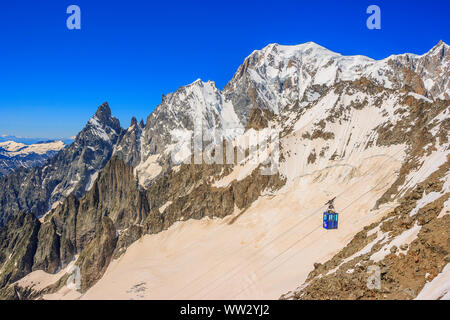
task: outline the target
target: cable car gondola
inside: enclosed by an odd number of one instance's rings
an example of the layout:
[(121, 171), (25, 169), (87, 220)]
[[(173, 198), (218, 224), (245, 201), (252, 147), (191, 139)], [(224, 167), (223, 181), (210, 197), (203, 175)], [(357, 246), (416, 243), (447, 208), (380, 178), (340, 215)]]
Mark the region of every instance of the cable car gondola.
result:
[(327, 202), (326, 205), (328, 205), (328, 208), (326, 212), (324, 212), (323, 217), (323, 228), (328, 230), (333, 229), (338, 229), (338, 213), (335, 211), (334, 206), (334, 201), (336, 197)]

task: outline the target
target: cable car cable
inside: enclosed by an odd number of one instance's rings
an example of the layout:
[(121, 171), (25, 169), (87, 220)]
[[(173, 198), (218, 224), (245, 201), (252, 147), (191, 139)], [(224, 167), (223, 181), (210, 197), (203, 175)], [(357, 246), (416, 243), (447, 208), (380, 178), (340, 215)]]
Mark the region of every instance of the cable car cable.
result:
[[(269, 242), (260, 249), (261, 250), (265, 248), (273, 242), (277, 240), (288, 233), (293, 229), (313, 215), (315, 213), (321, 210), (325, 205), (323, 205), (317, 210), (312, 213), (301, 220), (286, 231), (282, 233), (277, 237)], [(385, 160), (379, 165), (375, 168), (369, 171), (369, 173), (373, 173), (377, 169), (383, 166), (385, 162), (392, 158), (400, 152), (404, 150), (400, 149), (387, 159)], [(357, 181), (336, 196), (336, 198), (340, 197), (344, 193), (354, 186), (358, 181)], [(379, 183), (372, 188), (368, 191), (364, 193), (361, 197), (371, 191), (378, 186)], [(365, 179), (373, 175), (371, 174), (361, 177), (361, 180)], [(225, 279), (231, 279), (237, 272), (234, 272), (231, 276)], [(258, 254), (258, 251), (249, 257), (252, 258)], [(196, 292), (195, 295), (201, 291), (208, 286), (204, 286), (201, 290)], [(208, 293), (220, 286), (220, 285), (208, 291)], [(323, 226), (319, 225), (314, 231)], [(360, 198), (357, 198), (350, 203), (352, 203)], [(213, 283), (221, 279), (217, 278)], [(239, 271), (243, 268), (239, 268), (238, 264), (238, 271)], [(386, 176), (390, 175), (389, 172)], [(246, 264), (245, 267), (250, 264)], [(347, 208), (348, 206), (344, 207)]]
[[(306, 217), (295, 224), (286, 231), (280, 234), (274, 239), (270, 241), (259, 250), (261, 250), (265, 248), (272, 243), (288, 233), (293, 229), (303, 222), (316, 213), (321, 211), (321, 209), (326, 205), (322, 205), (318, 210), (316, 210), (309, 215), (306, 216)], [(404, 150), (400, 149), (387, 159), (374, 169), (372, 169), (369, 173), (373, 172), (379, 167), (380, 167), (387, 161), (400, 152)], [(342, 194), (346, 192), (355, 185), (355, 184), (360, 181), (357, 181), (337, 195), (336, 194), (336, 198), (341, 196)], [(196, 294), (202, 291), (211, 284), (212, 283), (210, 283), (195, 293)], [(250, 256), (250, 259), (257, 255), (259, 251), (255, 251), (253, 255)], [(361, 180), (367, 178), (372, 175), (370, 174), (371, 175), (366, 175), (363, 177), (361, 177)], [(231, 277), (227, 277), (227, 279), (231, 278), (236, 274), (236, 272), (231, 275)], [(249, 243), (248, 242), (247, 246), (237, 249), (239, 250), (243, 249), (249, 245)], [(218, 278), (212, 282), (213, 283), (221, 279), (219, 278)], [(216, 287), (212, 288), (214, 289), (208, 291), (208, 293), (218, 287), (217, 285)], [(363, 194), (364, 195), (368, 192), (370, 192), (373, 188), (372, 189)], [(321, 225), (317, 228), (319, 228), (323, 225)], [(239, 272), (242, 269), (238, 269)], [(378, 185), (379, 184), (377, 184), (374, 188)], [(239, 265), (236, 266), (239, 268)], [(357, 200), (357, 199), (353, 201), (353, 202)], [(247, 266), (247, 263), (246, 265), (243, 266)]]
[[(304, 236), (300, 239), (296, 241), (290, 246), (280, 254), (270, 260), (264, 265), (266, 266), (289, 250), (308, 236), (320, 228), (322, 226), (318, 226), (306, 235)], [(274, 268), (263, 274), (260, 278), (262, 278), (274, 271), (301, 252), (302, 251), (297, 251), (296, 253), (285, 260)], [(380, 182), (357, 198), (349, 203), (348, 205), (343, 208), (340, 212), (343, 212), (355, 202), (377, 187), (379, 183), (384, 180), (380, 180)], [(235, 297), (239, 296), (242, 293), (249, 288), (255, 284), (251, 284), (240, 291)], [(389, 175), (388, 173), (383, 179)], [(386, 185), (389, 184), (388, 182)]]

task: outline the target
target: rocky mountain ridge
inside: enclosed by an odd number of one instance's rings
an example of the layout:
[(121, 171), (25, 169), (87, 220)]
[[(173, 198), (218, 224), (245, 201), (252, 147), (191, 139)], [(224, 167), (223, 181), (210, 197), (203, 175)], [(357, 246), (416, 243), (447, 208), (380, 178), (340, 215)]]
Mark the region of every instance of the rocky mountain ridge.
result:
[[(266, 110), (276, 115), (284, 115), (284, 108), (299, 103), (298, 108), (302, 108), (318, 99), (329, 88), (338, 82), (365, 79), (374, 84), (393, 90), (401, 90), (418, 94), (432, 100), (436, 99), (447, 100), (450, 96), (449, 85), (450, 56), (447, 44), (441, 41), (427, 53), (422, 55), (407, 54), (391, 56), (382, 60), (375, 60), (362, 56), (342, 56), (312, 42), (294, 46), (286, 46), (271, 44), (262, 49), (253, 52), (238, 69), (230, 82), (220, 91), (212, 81), (205, 82), (198, 80), (189, 85), (180, 88), (175, 92), (163, 97), (163, 101), (148, 118), (145, 127), (140, 134), (140, 139), (135, 141), (133, 163), (144, 187), (148, 186), (152, 180), (169, 169), (168, 163), (179, 164), (191, 152), (185, 148), (194, 133), (194, 118), (203, 129), (205, 144), (216, 142), (218, 136), (230, 141), (242, 134), (253, 109)], [(130, 158), (121, 152), (124, 159)], [(119, 143), (118, 149), (124, 149)]]
[[(54, 275), (73, 263), (81, 269), (83, 294), (94, 287), (108, 269), (109, 263), (125, 254), (130, 246), (143, 236), (169, 230), (175, 223), (193, 219), (233, 216), (230, 223), (234, 224), (264, 197), (282, 197), (287, 193), (297, 193), (299, 182), (308, 179), (309, 186), (317, 186), (322, 181), (340, 187), (372, 175), (377, 159), (393, 159), (390, 164), (378, 169), (386, 181), (375, 194), (366, 213), (401, 199), (420, 184), (422, 175), (426, 177), (437, 169), (436, 163), (442, 164), (442, 156), (448, 154), (449, 107), (448, 90), (448, 46), (441, 42), (427, 54), (420, 56), (406, 54), (377, 61), (361, 56), (345, 57), (312, 43), (295, 46), (270, 45), (250, 55), (222, 92), (211, 82), (196, 81), (163, 98), (162, 102), (149, 116), (145, 124), (133, 118), (129, 129), (123, 130), (106, 103), (101, 106), (70, 146), (51, 159), (41, 168), (20, 171), (0, 180), (1, 217), (4, 227), (0, 231), (0, 243), (4, 248), (0, 259), (0, 297), (16, 298), (19, 291), (22, 297), (35, 298), (63, 289), (68, 276), (64, 274), (57, 282), (39, 291), (20, 286), (15, 282), (31, 272), (41, 270)], [(279, 145), (272, 139), (265, 150), (257, 151), (270, 157), (279, 149), (280, 166), (275, 174), (265, 176), (261, 170), (266, 159), (246, 151), (242, 162), (235, 160), (228, 165), (208, 164), (183, 164), (184, 160), (193, 156), (190, 144), (196, 121), (205, 133), (204, 139), (209, 146), (233, 144), (242, 137), (249, 138), (255, 134), (270, 135), (273, 128), (279, 138)], [(13, 267), (17, 264), (24, 267), (18, 271)], [(212, 150), (205, 147), (204, 154)], [(354, 235), (350, 229), (347, 236)]]

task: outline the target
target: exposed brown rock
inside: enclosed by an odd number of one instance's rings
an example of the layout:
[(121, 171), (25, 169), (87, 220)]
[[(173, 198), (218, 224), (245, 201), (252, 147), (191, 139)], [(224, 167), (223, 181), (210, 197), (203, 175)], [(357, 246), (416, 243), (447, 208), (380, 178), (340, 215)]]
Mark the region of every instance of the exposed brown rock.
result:
[(275, 116), (272, 112), (266, 109), (254, 108), (251, 111), (248, 123), (247, 124), (245, 129), (246, 131), (252, 128), (255, 130), (261, 130), (268, 127), (268, 124)]

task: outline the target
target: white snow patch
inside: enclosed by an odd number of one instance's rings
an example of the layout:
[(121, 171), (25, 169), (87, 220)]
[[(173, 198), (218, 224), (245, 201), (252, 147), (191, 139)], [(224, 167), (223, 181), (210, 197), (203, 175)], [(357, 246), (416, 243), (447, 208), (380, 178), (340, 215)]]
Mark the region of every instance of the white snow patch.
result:
[(450, 264), (447, 264), (444, 268), (441, 273), (436, 276), (431, 282), (427, 282), (415, 299), (416, 300), (434, 300), (439, 299), (446, 300), (450, 300)]
[(418, 201), (415, 208), (409, 214), (411, 217), (418, 213), (419, 210), (429, 204), (436, 200), (442, 196), (442, 193), (433, 191), (425, 195), (420, 199)]
[(390, 253), (390, 249), (394, 246), (398, 247), (397, 256), (400, 251), (399, 247), (404, 244), (409, 244), (415, 239), (416, 239), (421, 227), (416, 224), (413, 227), (405, 231), (399, 235), (394, 238), (391, 242), (384, 246), (377, 252), (373, 254), (373, 255), (369, 258), (375, 262), (378, 262), (382, 260)]
[(444, 202), (442, 211), (440, 213), (437, 218), (439, 219), (448, 214), (450, 214), (450, 198), (449, 198)]
[(159, 154), (154, 155), (150, 156), (145, 161), (140, 163), (134, 170), (135, 175), (139, 176), (138, 177), (139, 183), (142, 187), (146, 187), (147, 184), (161, 173), (162, 169), (158, 162)]
[(418, 100), (422, 100), (428, 102), (428, 103), (432, 103), (433, 101), (430, 99), (424, 96), (413, 92), (409, 92), (408, 95), (413, 97)]
[(167, 201), (166, 203), (159, 208), (160, 213), (163, 213), (167, 207), (171, 205), (172, 203), (172, 201)]
[(90, 176), (87, 184), (86, 185), (85, 191), (87, 192), (88, 191), (91, 189), (98, 176), (98, 172), (96, 172), (91, 175)]

